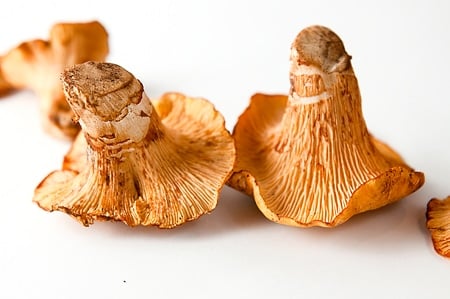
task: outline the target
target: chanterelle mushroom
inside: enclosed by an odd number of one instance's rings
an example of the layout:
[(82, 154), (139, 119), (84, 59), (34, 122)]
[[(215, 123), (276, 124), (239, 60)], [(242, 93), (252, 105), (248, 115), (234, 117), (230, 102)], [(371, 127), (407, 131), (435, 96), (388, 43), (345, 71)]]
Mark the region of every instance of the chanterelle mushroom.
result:
[(435, 199), (430, 200), (427, 206), (427, 211), (426, 215), (427, 219), (427, 227), (431, 234), (432, 239), (435, 250), (441, 255), (446, 257), (450, 257), (450, 196), (445, 199), (441, 200)]
[(69, 66), (91, 60), (104, 61), (108, 53), (108, 35), (104, 27), (97, 21), (85, 23), (60, 23), (53, 26), (50, 31), (50, 37), (48, 41), (36, 40), (25, 42), (13, 49), (0, 58), (0, 97), (14, 90), (28, 88), (34, 91), (40, 98), (40, 108), (44, 129), (56, 137), (74, 138), (79, 131), (79, 125), (72, 121), (73, 113), (66, 102), (59, 77), (63, 70)]
[(355, 214), (380, 207), (400, 199), (413, 192), (424, 184), (424, 175), (413, 170), (404, 163), (400, 156), (386, 145), (372, 138), (368, 133), (362, 113), (360, 93), (350, 60), (339, 37), (326, 27), (314, 26), (301, 31), (292, 45), (290, 74), (291, 88), (289, 96), (256, 94), (252, 98), (249, 107), (240, 117), (234, 131), (237, 155), (234, 173), (229, 181), (230, 185), (253, 196), (258, 207), (267, 218), (276, 222), (296, 226), (320, 226), (331, 227), (343, 223)]
[(70, 105), (79, 119), (82, 130), (64, 161), (63, 170), (52, 173), (39, 184), (35, 191), (34, 201), (42, 208), (49, 211), (61, 210), (75, 217), (86, 226), (97, 220), (118, 220), (131, 226), (140, 225), (154, 225), (164, 228), (170, 228), (195, 219), (215, 208), (220, 191), (231, 173), (235, 157), (234, 140), (225, 128), (223, 116), (207, 100), (186, 97), (176, 93), (166, 94), (153, 105), (144, 92), (142, 84), (130, 73), (116, 64), (87, 62), (68, 69), (62, 75), (64, 90)]

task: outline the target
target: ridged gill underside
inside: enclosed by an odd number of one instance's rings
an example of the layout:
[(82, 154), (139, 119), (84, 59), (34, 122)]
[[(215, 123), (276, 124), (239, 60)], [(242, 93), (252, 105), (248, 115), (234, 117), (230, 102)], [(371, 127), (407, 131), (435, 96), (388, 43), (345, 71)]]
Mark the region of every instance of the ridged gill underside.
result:
[[(351, 75), (333, 74), (336, 83), (328, 91), (330, 98), (308, 105), (292, 105), (286, 96), (269, 96), (260, 94), (253, 97), (250, 106), (241, 117), (234, 131), (237, 153), (236, 173), (230, 180), (231, 184), (240, 180), (242, 185), (239, 189), (246, 191), (252, 190), (257, 204), (269, 219), (288, 224), (304, 226), (318, 225), (325, 226), (333, 226), (348, 219), (352, 214), (379, 207), (394, 201), (414, 191), (423, 184), (423, 177), (415, 173), (401, 161), (400, 157), (387, 146), (378, 141), (374, 143), (366, 128), (361, 109), (361, 103), (356, 78)], [(363, 187), (368, 199), (360, 198), (365, 195), (357, 191)], [(355, 193), (359, 202), (350, 202)], [(397, 182), (404, 185), (406, 190), (397, 186)], [(343, 214), (346, 209), (352, 209), (350, 214)], [(247, 174), (245, 180), (242, 174)], [(379, 149), (387, 155), (382, 154)]]

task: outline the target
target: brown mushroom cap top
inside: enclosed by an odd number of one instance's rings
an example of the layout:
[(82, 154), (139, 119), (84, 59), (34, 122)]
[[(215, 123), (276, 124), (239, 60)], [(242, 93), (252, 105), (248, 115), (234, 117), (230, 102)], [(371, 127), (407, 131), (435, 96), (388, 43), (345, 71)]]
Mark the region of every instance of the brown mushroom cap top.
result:
[(60, 210), (69, 214), (87, 226), (97, 220), (112, 220), (121, 221), (129, 225), (154, 225), (164, 228), (171, 228), (195, 219), (213, 210), (217, 203), (220, 191), (231, 173), (235, 157), (234, 141), (225, 127), (223, 116), (208, 101), (198, 98), (191, 98), (175, 93), (166, 94), (152, 105), (138, 80), (128, 72), (116, 64), (89, 62), (67, 69), (63, 76), (65, 91), (73, 108), (80, 119), (82, 130), (64, 160), (62, 170), (53, 172), (41, 182), (35, 191), (34, 201), (42, 208), (48, 211)]
[(424, 182), (424, 174), (412, 170), (391, 148), (375, 139), (369, 134), (363, 117), (358, 83), (350, 63), (350, 57), (346, 52), (340, 39), (330, 30), (321, 26), (312, 26), (301, 31), (292, 46), (290, 75), (291, 87), (289, 96), (256, 94), (251, 98), (250, 105), (239, 118), (233, 133), (235, 140), (237, 156), (233, 175), (229, 181), (230, 185), (253, 196), (257, 205), (267, 218), (280, 223), (297, 226), (335, 226), (348, 220), (352, 215), (377, 208), (396, 201), (417, 190)]

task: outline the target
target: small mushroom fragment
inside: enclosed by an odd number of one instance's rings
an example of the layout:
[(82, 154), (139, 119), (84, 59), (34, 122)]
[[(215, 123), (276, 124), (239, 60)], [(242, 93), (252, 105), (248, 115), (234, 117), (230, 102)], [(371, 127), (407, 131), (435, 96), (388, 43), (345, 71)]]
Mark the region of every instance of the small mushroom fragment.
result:
[(446, 257), (450, 257), (450, 195), (445, 199), (441, 200), (437, 199), (433, 199), (428, 202), (426, 215), (427, 221), (427, 227), (430, 232), (435, 250), (441, 255)]
[(223, 116), (209, 102), (203, 99), (186, 97), (177, 93), (166, 94), (152, 105), (141, 84), (133, 75), (118, 65), (107, 63), (86, 62), (67, 69), (62, 76), (64, 91), (69, 103), (80, 123), (82, 130), (64, 160), (62, 170), (50, 173), (36, 188), (33, 201), (46, 211), (63, 211), (73, 216), (86, 226), (97, 220), (112, 220), (121, 221), (131, 226), (142, 225), (154, 225), (164, 228), (171, 228), (197, 218), (215, 208), (220, 191), (231, 174), (235, 156), (234, 141), (225, 127)]
[(56, 137), (73, 139), (79, 131), (79, 125), (71, 119), (75, 116), (66, 102), (59, 77), (64, 69), (69, 66), (91, 60), (104, 61), (108, 53), (108, 35), (104, 27), (97, 21), (85, 23), (58, 23), (51, 27), (49, 41), (35, 40), (22, 43), (0, 58), (0, 96), (5, 95), (12, 91), (28, 88), (34, 91), (40, 99), (40, 107), (43, 126), (45, 130)]
[(235, 140), (237, 156), (233, 175), (227, 184), (252, 196), (258, 207), (268, 219), (283, 224), (306, 227), (314, 226), (333, 227), (346, 221), (355, 214), (378, 208), (403, 198), (423, 185), (424, 175), (408, 167), (399, 155), (388, 146), (371, 137), (367, 130), (361, 107), (361, 99), (357, 81), (350, 62), (351, 57), (347, 54), (339, 37), (329, 29), (321, 26), (314, 26), (305, 29), (299, 33), (291, 48), (291, 67), (290, 72), (291, 88), (289, 96), (256, 94), (251, 98), (250, 105), (240, 117), (233, 132)]
[(11, 85), (11, 84), (6, 81), (4, 77), (4, 75), (2, 75), (1, 68), (3, 57), (0, 57), (0, 97), (2, 97), (7, 95), (13, 91), (14, 89)]

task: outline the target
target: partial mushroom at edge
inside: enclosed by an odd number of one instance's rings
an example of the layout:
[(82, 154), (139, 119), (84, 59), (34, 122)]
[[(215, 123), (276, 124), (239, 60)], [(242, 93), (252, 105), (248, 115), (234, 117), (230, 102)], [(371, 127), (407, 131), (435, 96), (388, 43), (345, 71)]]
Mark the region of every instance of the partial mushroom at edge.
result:
[(80, 63), (91, 60), (104, 61), (109, 51), (108, 42), (108, 35), (104, 27), (97, 21), (83, 23), (58, 23), (51, 28), (49, 40), (33, 40), (21, 43), (0, 58), (0, 96), (4, 96), (13, 91), (28, 88), (35, 92), (40, 99), (40, 105), (42, 125), (47, 132), (58, 138), (73, 139), (78, 133), (80, 129), (79, 125), (72, 120), (74, 114), (66, 102), (59, 77), (65, 68)]
[(47, 211), (63, 211), (75, 217), (86, 226), (97, 220), (112, 220), (121, 221), (131, 226), (140, 225), (154, 225), (164, 228), (171, 228), (197, 218), (215, 208), (221, 190), (231, 173), (235, 157), (234, 142), (226, 128), (223, 117), (208, 100), (187, 97), (177, 93), (166, 94), (152, 104), (143, 90), (143, 85), (131, 74), (116, 64), (87, 62), (73, 67), (65, 71), (62, 78), (66, 96), (82, 127), (82, 131), (64, 160), (63, 169), (52, 173), (39, 184), (35, 191), (33, 201)]
[(424, 184), (424, 175), (407, 166), (399, 155), (388, 146), (372, 137), (367, 130), (361, 107), (361, 99), (357, 81), (350, 62), (351, 57), (347, 54), (339, 37), (329, 29), (321, 26), (313, 26), (302, 30), (292, 44), (290, 73), (291, 87), (289, 96), (256, 94), (251, 98), (250, 105), (240, 117), (233, 132), (236, 145), (237, 157), (233, 175), (229, 181), (229, 185), (252, 196), (258, 207), (268, 219), (283, 224), (306, 227), (313, 226), (333, 227), (346, 221), (355, 214), (378, 208), (396, 201), (412, 193)]
[(442, 200), (436, 198), (432, 199), (428, 202), (426, 215), (427, 221), (427, 227), (431, 235), (433, 244), (436, 251), (441, 255), (450, 258), (450, 195), (448, 197)]

